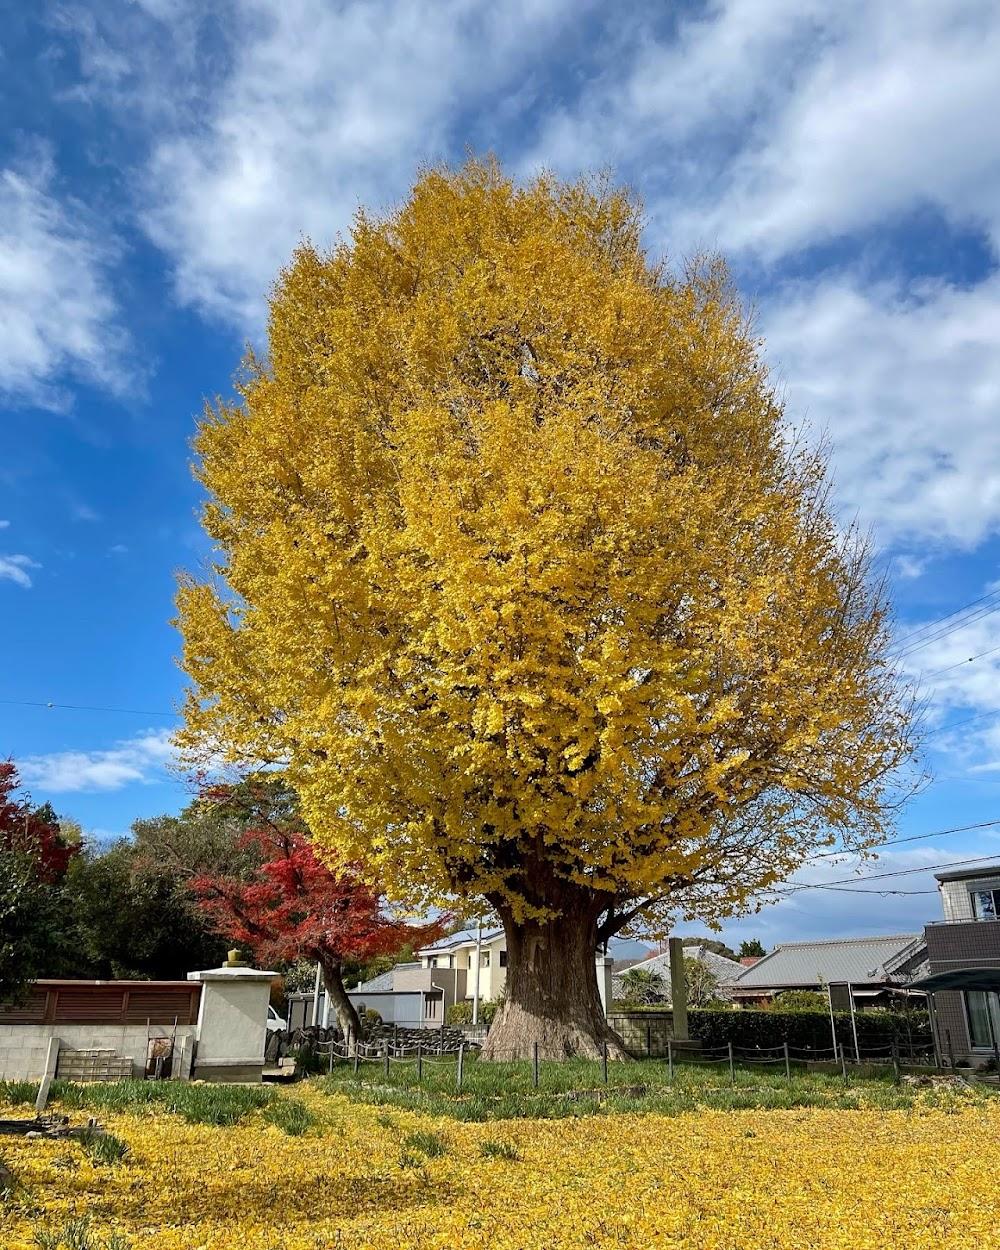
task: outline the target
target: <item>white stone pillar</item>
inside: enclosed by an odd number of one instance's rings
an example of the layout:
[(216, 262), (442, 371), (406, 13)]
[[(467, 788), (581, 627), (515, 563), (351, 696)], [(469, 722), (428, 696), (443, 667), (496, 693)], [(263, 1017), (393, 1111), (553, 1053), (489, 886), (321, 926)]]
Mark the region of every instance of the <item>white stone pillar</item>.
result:
[(261, 1081), (267, 1030), (267, 1011), (274, 972), (257, 970), (231, 962), (219, 968), (189, 973), (188, 979), (202, 983), (195, 1053), (192, 1074), (193, 1079), (250, 1082)]
[(596, 957), (596, 968), (598, 985), (601, 1002), (605, 1017), (607, 1017), (611, 1009), (612, 999), (612, 969), (613, 961), (611, 957), (598, 953)]

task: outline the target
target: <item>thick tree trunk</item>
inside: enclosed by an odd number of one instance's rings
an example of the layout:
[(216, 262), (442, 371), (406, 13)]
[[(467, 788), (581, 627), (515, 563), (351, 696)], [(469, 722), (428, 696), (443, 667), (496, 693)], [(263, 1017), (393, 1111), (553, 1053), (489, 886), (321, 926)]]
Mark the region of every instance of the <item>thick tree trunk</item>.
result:
[(359, 1015), (348, 997), (343, 982), (340, 962), (328, 957), (321, 957), (320, 962), (323, 974), (324, 986), (330, 1003), (336, 1014), (339, 1026), (345, 1038), (349, 1037), (355, 1042), (361, 1038), (361, 1027)]
[(599, 1058), (606, 1043), (610, 1059), (627, 1058), (620, 1038), (607, 1025), (599, 994), (595, 963), (597, 941), (595, 908), (590, 896), (581, 892), (562, 908), (562, 915), (547, 923), (517, 922), (503, 914), (508, 960), (505, 1000), (490, 1029), (483, 1051), (484, 1060), (531, 1059), (537, 1042), (540, 1059), (563, 1059), (571, 1057)]

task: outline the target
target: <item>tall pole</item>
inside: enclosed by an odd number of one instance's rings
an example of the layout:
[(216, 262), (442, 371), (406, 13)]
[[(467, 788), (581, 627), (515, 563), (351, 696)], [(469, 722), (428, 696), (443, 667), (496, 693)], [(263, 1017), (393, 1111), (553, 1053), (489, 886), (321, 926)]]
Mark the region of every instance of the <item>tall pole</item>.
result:
[(860, 1066), (860, 1053), (858, 1039), (853, 989), (852, 983), (848, 982), (847, 987), (850, 1008), (852, 1029), (856, 1061)]
[(482, 921), (481, 916), (477, 922), (477, 936), (475, 952), (475, 966), (473, 982), (473, 998), (472, 1021), (473, 1026), (477, 1026), (479, 1021), (480, 981), (481, 956), (482, 948)]
[(668, 943), (671, 989), (672, 1023), (672, 1032), (675, 1039), (688, 1040), (687, 988), (682, 938), (670, 937)]
[(319, 1023), (319, 1004), (321, 980), (322, 975), (321, 964), (317, 961), (315, 976), (311, 1023), (315, 1028)]
[(829, 1010), (832, 1034), (834, 1057), (836, 1063), (838, 1043), (836, 1028), (836, 1024), (832, 1000), (832, 986), (828, 983), (827, 985)]

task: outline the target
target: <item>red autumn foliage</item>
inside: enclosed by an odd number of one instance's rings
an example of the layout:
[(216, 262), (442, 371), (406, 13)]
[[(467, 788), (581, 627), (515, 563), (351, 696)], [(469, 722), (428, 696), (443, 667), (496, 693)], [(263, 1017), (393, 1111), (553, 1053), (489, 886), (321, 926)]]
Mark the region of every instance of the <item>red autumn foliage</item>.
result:
[(79, 846), (64, 839), (57, 816), (47, 804), (40, 808), (33, 807), (29, 796), (19, 792), (20, 782), (16, 767), (11, 760), (0, 762), (0, 851), (25, 855), (33, 861), (38, 879), (48, 884), (54, 884), (63, 878), (73, 857), (79, 852)]
[(325, 967), (366, 961), (380, 954), (390, 954), (410, 943), (425, 946), (443, 933), (443, 922), (414, 927), (390, 915), (380, 894), (361, 878), (356, 865), (329, 866), (317, 856), (300, 821), (286, 805), (276, 813), (267, 798), (276, 792), (264, 786), (250, 792), (253, 797), (248, 805), (246, 788), (217, 788), (203, 793), (204, 799), (245, 812), (249, 825), (236, 835), (240, 847), (255, 852), (261, 861), (249, 881), (224, 875), (200, 875), (190, 883), (200, 906), (223, 935), (250, 948), (258, 962), (287, 961), (302, 958), (318, 961)]

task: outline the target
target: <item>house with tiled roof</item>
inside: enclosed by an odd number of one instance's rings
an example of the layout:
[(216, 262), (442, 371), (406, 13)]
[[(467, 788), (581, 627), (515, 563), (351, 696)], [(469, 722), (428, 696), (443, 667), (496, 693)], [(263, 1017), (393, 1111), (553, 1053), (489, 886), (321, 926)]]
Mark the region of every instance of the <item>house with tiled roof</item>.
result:
[(920, 959), (918, 934), (907, 933), (884, 936), (830, 939), (783, 943), (741, 973), (731, 989), (731, 998), (744, 1007), (766, 1005), (782, 992), (792, 990), (822, 990), (830, 984), (850, 984), (856, 1008), (885, 1006), (901, 992), (900, 985), (905, 978), (906, 958)]
[[(744, 969), (741, 964), (701, 945), (683, 947), (685, 958), (694, 958), (707, 967), (717, 979), (718, 984), (717, 997), (724, 1000), (731, 998), (731, 988)], [(627, 982), (622, 975), (633, 970), (654, 973), (663, 979), (667, 1001), (670, 993), (670, 959), (667, 951), (619, 969), (615, 969), (612, 978), (612, 997), (619, 1000), (627, 997)]]

